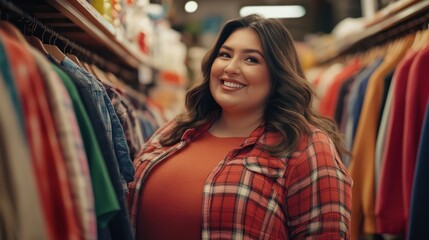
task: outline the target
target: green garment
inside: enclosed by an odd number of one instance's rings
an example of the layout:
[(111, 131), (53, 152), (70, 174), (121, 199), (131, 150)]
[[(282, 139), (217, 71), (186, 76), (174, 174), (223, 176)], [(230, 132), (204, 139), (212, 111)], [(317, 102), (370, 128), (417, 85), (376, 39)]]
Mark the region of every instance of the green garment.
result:
[(97, 223), (100, 228), (105, 228), (109, 222), (120, 209), (119, 202), (117, 198), (110, 178), (99, 146), (90, 120), (77, 90), (73, 82), (66, 73), (64, 73), (61, 69), (54, 65), (53, 68), (61, 78), (66, 88), (70, 95), (76, 115), (87, 157), (89, 166), (94, 195), (95, 210), (97, 217)]

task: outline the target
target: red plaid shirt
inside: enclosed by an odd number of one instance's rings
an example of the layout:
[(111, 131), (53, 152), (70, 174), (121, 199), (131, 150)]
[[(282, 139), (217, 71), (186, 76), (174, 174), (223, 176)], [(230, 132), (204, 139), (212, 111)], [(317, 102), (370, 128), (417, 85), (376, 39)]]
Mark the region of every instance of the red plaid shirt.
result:
[[(260, 126), (247, 138), (242, 146), (229, 152), (225, 159), (218, 164), (209, 175), (205, 183), (203, 192), (201, 232), (201, 239), (339, 239), (349, 239), (351, 212), (351, 189), (352, 181), (346, 169), (343, 165), (332, 142), (323, 132), (313, 127), (312, 136), (302, 139), (297, 150), (293, 154), (280, 158), (272, 157), (257, 146), (261, 144), (274, 144), (279, 138), (277, 134), (265, 132), (264, 126)], [(134, 165), (136, 169), (135, 180), (129, 184), (128, 204), (134, 233), (136, 228), (136, 215), (139, 211), (140, 196), (142, 188), (149, 173), (156, 164), (173, 155), (178, 150), (191, 143), (193, 139), (209, 129), (209, 124), (198, 129), (189, 129), (184, 133), (180, 142), (172, 146), (163, 147), (159, 142), (159, 137), (172, 127), (174, 123), (170, 123), (159, 129), (147, 143), (134, 161)]]

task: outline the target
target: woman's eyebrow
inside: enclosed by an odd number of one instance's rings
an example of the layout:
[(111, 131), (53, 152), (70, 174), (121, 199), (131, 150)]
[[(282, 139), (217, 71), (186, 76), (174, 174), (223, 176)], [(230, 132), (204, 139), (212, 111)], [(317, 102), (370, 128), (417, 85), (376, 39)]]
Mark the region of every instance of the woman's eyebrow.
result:
[[(260, 50), (256, 49), (249, 48), (247, 49), (243, 49), (243, 52), (246, 53), (256, 53), (260, 55), (262, 56), (260, 57), (264, 57), (263, 53)], [(235, 50), (231, 47), (227, 45), (222, 45), (221, 48), (225, 48), (225, 49), (230, 51), (234, 51)]]

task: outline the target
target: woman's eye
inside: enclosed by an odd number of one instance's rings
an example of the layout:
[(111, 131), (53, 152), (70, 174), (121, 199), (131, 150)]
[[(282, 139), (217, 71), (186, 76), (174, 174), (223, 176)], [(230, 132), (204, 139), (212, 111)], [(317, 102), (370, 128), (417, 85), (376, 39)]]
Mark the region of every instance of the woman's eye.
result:
[(225, 52), (219, 52), (218, 56), (221, 57), (226, 58), (230, 58), (231, 57), (230, 54), (229, 54)]
[(245, 59), (247, 60), (246, 61), (253, 63), (258, 63), (258, 59), (253, 57), (249, 57)]

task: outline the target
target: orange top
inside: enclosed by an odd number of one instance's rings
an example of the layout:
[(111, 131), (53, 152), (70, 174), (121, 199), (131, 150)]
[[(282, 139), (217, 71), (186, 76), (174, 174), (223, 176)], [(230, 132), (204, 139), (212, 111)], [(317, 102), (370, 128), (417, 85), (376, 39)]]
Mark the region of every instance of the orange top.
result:
[(172, 157), (160, 163), (151, 172), (142, 191), (140, 211), (137, 216), (136, 239), (143, 239), (147, 240), (154, 239), (201, 239), (201, 216), (203, 191), (203, 187), (207, 177), (219, 162), (223, 160), (229, 151), (243, 143), (246, 138), (242, 137), (219, 138), (214, 136), (207, 132)]

